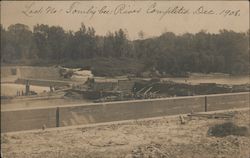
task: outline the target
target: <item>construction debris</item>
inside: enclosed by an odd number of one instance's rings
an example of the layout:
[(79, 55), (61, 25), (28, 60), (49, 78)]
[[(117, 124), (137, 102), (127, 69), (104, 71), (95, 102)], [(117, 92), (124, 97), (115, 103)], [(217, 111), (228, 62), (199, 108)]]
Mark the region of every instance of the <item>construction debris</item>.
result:
[(44, 124), (43, 123), (42, 130), (45, 130), (46, 129), (46, 125)]
[(195, 113), (197, 114), (193, 113), (195, 114), (188, 114), (189, 117), (203, 117), (211, 119), (224, 118), (233, 118), (234, 116), (234, 114), (232, 113), (225, 114), (219, 113), (208, 114), (204, 113)]
[(185, 118), (181, 115), (179, 116), (181, 123), (181, 124), (185, 124), (187, 122), (183, 119)]
[(208, 135), (213, 136), (220, 137), (224, 137), (229, 135), (242, 136), (248, 136), (249, 134), (249, 129), (247, 127), (243, 126), (238, 126), (231, 122), (225, 122), (227, 123), (220, 124), (210, 127), (208, 131)]

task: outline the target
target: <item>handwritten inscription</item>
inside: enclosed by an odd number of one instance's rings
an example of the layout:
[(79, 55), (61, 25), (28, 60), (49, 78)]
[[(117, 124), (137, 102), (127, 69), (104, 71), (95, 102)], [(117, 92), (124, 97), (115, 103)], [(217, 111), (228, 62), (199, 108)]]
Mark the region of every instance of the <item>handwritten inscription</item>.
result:
[(153, 3), (146, 11), (147, 14), (153, 14), (151, 13), (160, 14), (160, 20), (164, 18), (164, 16), (166, 16), (168, 14), (176, 14), (180, 15), (189, 14), (189, 9), (185, 8), (186, 7), (180, 6), (168, 7), (168, 8), (164, 10), (165, 9), (160, 9), (157, 7), (157, 3)]
[(165, 7), (161, 6), (156, 2), (151, 3), (147, 6), (142, 7), (138, 5), (133, 5), (129, 3), (122, 3), (115, 6), (114, 5), (110, 6), (106, 5), (101, 6), (99, 5), (97, 6), (93, 5), (89, 6), (85, 6), (80, 2), (73, 2), (67, 7), (63, 8), (59, 8), (55, 6), (40, 6), (33, 2), (32, 3), (25, 5), (22, 13), (28, 17), (32, 17), (38, 15), (46, 14), (51, 15), (63, 14), (68, 15), (82, 15), (89, 16), (90, 19), (97, 15), (112, 15), (116, 16), (121, 15), (129, 15), (129, 16), (138, 14), (155, 15), (159, 17), (159, 20), (161, 20), (167, 15), (176, 15), (181, 16), (185, 15), (208, 16), (223, 16), (221, 17), (236, 16), (234, 17), (240, 16), (240, 9), (235, 9), (235, 10), (224, 8), (220, 10), (207, 7), (208, 6), (200, 6), (196, 8), (189, 8), (185, 6), (177, 5), (173, 5)]
[(108, 9), (108, 6), (102, 6), (104, 7), (100, 7), (102, 8), (98, 10), (98, 12), (100, 15), (111, 14), (112, 14), (112, 11)]
[(227, 16), (240, 16), (240, 9), (236, 10), (234, 10), (226, 9), (225, 11), (225, 9), (221, 11), (220, 14), (220, 15)]
[(192, 13), (194, 14), (198, 14), (207, 15), (211, 15), (215, 14), (215, 11), (212, 9), (207, 9), (203, 6), (200, 7)]
[(30, 17), (36, 14), (42, 14), (44, 10), (44, 8), (43, 7), (35, 8), (34, 7), (35, 3), (34, 2), (30, 4), (25, 6), (25, 8), (22, 12), (23, 14)]
[(123, 4), (121, 4), (117, 6), (114, 10), (114, 15), (123, 14), (137, 14), (141, 12), (143, 10), (140, 8), (133, 8), (129, 5)]
[(80, 2), (73, 2), (68, 9), (65, 10), (65, 12), (66, 14), (79, 15), (83, 14), (90, 15), (90, 18), (92, 18), (97, 12), (95, 7), (94, 6), (90, 6), (90, 7), (84, 10), (85, 9), (81, 9)]

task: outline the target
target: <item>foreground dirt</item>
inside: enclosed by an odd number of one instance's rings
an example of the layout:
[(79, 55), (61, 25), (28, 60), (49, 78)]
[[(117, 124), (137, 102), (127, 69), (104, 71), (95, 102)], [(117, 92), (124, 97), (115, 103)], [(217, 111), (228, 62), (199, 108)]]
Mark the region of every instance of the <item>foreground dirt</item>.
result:
[(184, 116), (185, 124), (182, 124), (179, 117), (166, 117), (140, 120), (102, 125), (90, 127), (82, 127), (69, 129), (36, 131), (32, 132), (25, 132), (2, 134), (1, 146), (4, 157), (9, 158), (40, 158), (44, 157), (49, 158), (110, 158), (114, 157), (121, 158), (159, 158), (163, 157), (170, 158), (249, 158), (250, 136), (235, 136), (231, 135), (224, 137), (214, 137), (208, 135), (208, 128), (214, 125), (226, 122), (232, 122), (239, 126), (245, 126), (249, 128), (249, 109), (242, 111), (234, 111), (234, 117), (229, 119), (196, 117), (190, 117)]

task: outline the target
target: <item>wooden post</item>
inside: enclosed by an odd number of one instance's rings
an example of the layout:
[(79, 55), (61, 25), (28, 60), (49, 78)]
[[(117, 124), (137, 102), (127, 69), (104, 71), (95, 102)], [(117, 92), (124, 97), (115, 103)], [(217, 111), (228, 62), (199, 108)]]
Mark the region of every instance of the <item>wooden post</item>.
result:
[(25, 94), (27, 97), (30, 93), (30, 85), (29, 80), (26, 80), (26, 85)]
[(59, 107), (57, 107), (56, 110), (56, 127), (60, 127), (60, 123), (59, 112)]
[(207, 108), (207, 96), (205, 96), (205, 111), (206, 113), (208, 109)]

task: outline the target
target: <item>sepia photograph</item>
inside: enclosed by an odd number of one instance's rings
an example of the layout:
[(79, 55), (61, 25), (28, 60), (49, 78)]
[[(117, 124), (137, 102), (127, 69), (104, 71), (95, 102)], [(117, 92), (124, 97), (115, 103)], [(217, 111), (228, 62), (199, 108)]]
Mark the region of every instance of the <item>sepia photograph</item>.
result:
[(0, 1), (1, 23), (1, 85), (1, 158), (250, 158), (250, 51), (249, 4), (249, 0), (207, 1), (202, 0), (190, 1), (183, 1), (179, 0), (163, 1), (140, 0), (128, 1), (111, 0), (99, 1)]

